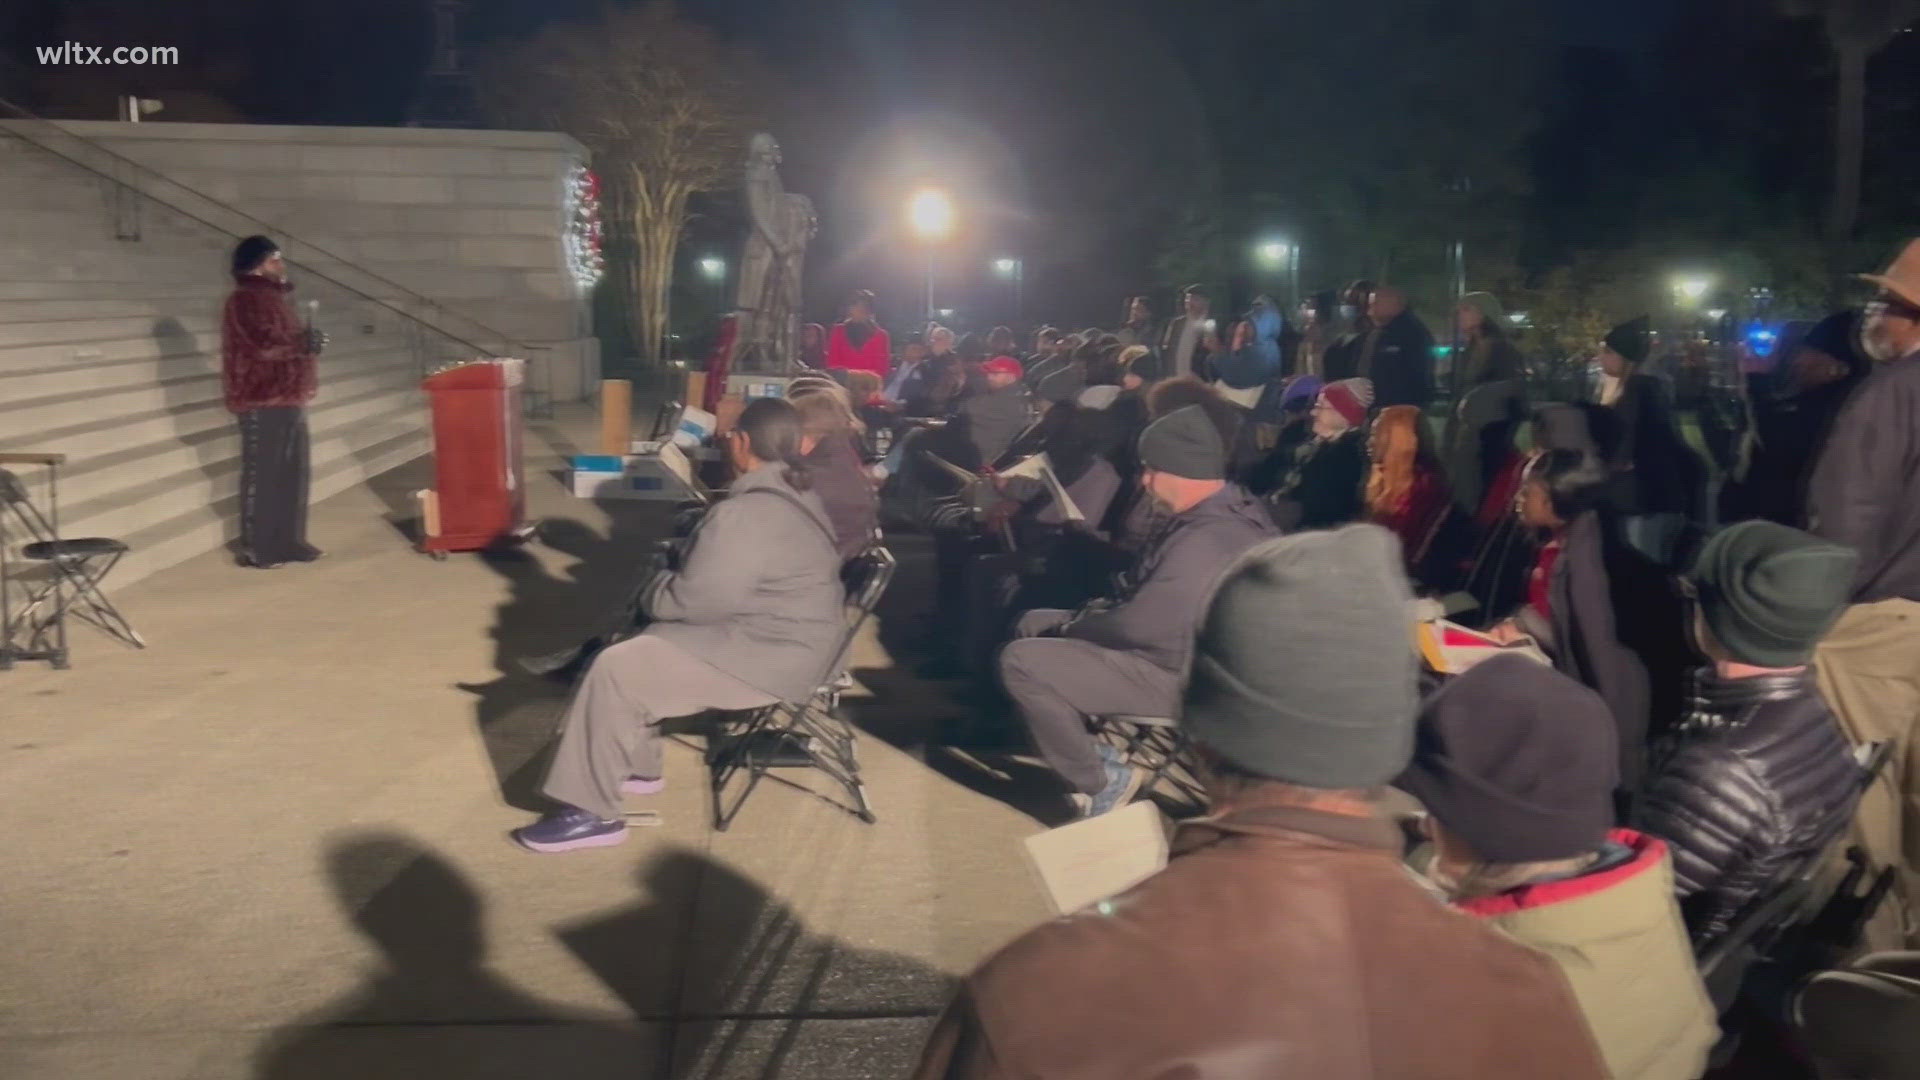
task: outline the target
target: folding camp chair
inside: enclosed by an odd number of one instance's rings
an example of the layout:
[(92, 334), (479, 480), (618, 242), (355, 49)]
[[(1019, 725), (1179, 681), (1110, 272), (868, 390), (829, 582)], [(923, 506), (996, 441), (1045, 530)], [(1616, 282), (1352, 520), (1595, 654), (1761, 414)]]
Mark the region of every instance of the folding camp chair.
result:
[(1199, 807), (1206, 807), (1206, 796), (1197, 779), (1191, 741), (1184, 728), (1176, 718), (1129, 714), (1110, 714), (1092, 718), (1092, 727), (1096, 736), (1105, 740), (1121, 752), (1129, 764), (1147, 771), (1149, 775), (1139, 788), (1140, 795), (1151, 796), (1164, 784), (1174, 793)]
[[(870, 824), (876, 820), (865, 791), (856, 754), (856, 735), (838, 711), (840, 695), (846, 684), (841, 676), (857, 634), (869, 619), (893, 576), (896, 560), (886, 548), (876, 545), (848, 562), (842, 573), (847, 586), (846, 627), (830, 664), (807, 699), (781, 702), (724, 719), (719, 730), (710, 736), (707, 757), (716, 830), (725, 831), (762, 778), (773, 768), (815, 768), (844, 786), (854, 804), (850, 811)], [(746, 773), (745, 784), (729, 802), (727, 790), (737, 774)]]
[[(48, 513), (42, 513), (17, 475), (0, 467), (0, 580), (0, 670), (9, 669), (16, 660), (45, 660), (58, 670), (70, 666), (66, 619), (69, 614), (138, 649), (146, 644), (100, 588), (100, 583), (129, 549), (122, 541), (102, 537), (61, 538), (58, 528), (57, 469), (66, 456), (46, 453), (0, 453), (0, 464), (41, 465), (47, 469)], [(45, 574), (21, 578), (11, 553), (17, 543), (20, 560), (43, 567)], [(13, 597), (17, 588), (23, 597), (16, 609)]]

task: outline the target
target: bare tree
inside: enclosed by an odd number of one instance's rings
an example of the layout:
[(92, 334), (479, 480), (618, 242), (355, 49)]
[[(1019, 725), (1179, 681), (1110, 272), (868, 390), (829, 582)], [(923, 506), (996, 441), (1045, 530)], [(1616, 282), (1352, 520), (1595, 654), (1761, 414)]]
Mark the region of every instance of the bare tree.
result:
[(1894, 36), (1920, 19), (1920, 0), (1780, 0), (1788, 15), (1821, 18), (1838, 66), (1834, 138), (1835, 171), (1827, 222), (1828, 238), (1836, 248), (1852, 237), (1859, 217), (1865, 137), (1866, 73), (1869, 60), (1893, 41)]
[(711, 30), (682, 18), (669, 0), (654, 0), (636, 7), (606, 7), (594, 22), (553, 26), (526, 43), (489, 57), (481, 80), (483, 105), (497, 123), (555, 129), (572, 135), (590, 148), (604, 186), (608, 225), (630, 235), (632, 258), (609, 260), (629, 301), (635, 342), (646, 362), (663, 358), (667, 331), (669, 290), (690, 196), (740, 181), (760, 71), (750, 55), (721, 41)]

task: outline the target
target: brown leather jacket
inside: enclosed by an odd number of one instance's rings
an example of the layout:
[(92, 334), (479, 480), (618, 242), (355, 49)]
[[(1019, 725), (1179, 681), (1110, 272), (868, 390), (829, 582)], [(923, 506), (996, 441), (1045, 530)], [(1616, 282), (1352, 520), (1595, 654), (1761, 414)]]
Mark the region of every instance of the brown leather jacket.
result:
[(1551, 961), (1449, 907), (1425, 891), (1399, 862), (1400, 834), (1384, 819), (1349, 817), (1302, 809), (1265, 806), (1182, 827), (1170, 866), (1125, 895), (1033, 930), (987, 961), (966, 983), (935, 1029), (916, 1076), (920, 1080), (1299, 1080), (1599, 1080), (1607, 1074), (1568, 984)]

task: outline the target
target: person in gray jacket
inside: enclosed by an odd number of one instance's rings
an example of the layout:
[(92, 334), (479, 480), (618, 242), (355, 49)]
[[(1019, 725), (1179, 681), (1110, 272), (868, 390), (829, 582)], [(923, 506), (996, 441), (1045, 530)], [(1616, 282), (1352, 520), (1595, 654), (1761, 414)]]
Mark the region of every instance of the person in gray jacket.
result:
[(663, 787), (659, 721), (712, 709), (742, 710), (805, 697), (826, 674), (843, 632), (841, 562), (827, 513), (811, 487), (801, 453), (802, 423), (795, 407), (782, 399), (762, 398), (749, 403), (726, 442), (737, 475), (726, 499), (706, 513), (677, 564), (656, 576), (643, 605), (652, 622), (643, 633), (601, 651), (583, 676), (568, 707), (558, 748), (542, 789), (560, 808), (512, 834), (520, 845), (540, 853), (619, 844), (625, 837), (622, 794), (653, 794)]
[(1137, 788), (1140, 777), (1113, 749), (1098, 741), (1087, 728), (1086, 716), (1113, 713), (1178, 716), (1180, 690), (1189, 662), (1193, 636), (1215, 578), (1244, 551), (1276, 534), (1269, 514), (1248, 491), (1226, 480), (1227, 448), (1218, 426), (1200, 406), (1187, 406), (1150, 423), (1138, 440), (1144, 489), (1173, 513), (1151, 540), (1114, 600), (1093, 602), (1076, 612), (1037, 608), (1020, 618), (1016, 639), (1003, 648), (999, 661), (1001, 678), (1044, 760), (1071, 786), (1073, 802), (1082, 816), (1097, 816), (1125, 804)]

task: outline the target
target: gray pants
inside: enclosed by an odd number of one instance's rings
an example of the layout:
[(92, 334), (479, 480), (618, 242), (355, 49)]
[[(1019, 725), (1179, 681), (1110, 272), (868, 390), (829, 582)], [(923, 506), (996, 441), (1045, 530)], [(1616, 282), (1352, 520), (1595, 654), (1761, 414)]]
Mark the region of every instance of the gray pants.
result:
[(612, 821), (622, 817), (620, 786), (628, 776), (659, 777), (663, 767), (658, 725), (662, 720), (696, 714), (708, 709), (741, 710), (773, 704), (777, 699), (715, 668), (663, 638), (644, 633), (601, 650), (578, 685), (566, 712), (559, 745), (542, 789), (548, 797)]
[(1020, 637), (1002, 648), (999, 664), (1003, 684), (1016, 705), (1042, 758), (1076, 791), (1093, 795), (1104, 787), (1107, 779), (1086, 717), (1111, 714), (1178, 716), (1180, 677), (1134, 653), (1115, 650), (1077, 639), (1033, 636), (1057, 628), (1071, 613), (1041, 608), (1023, 615), (1018, 626)]

